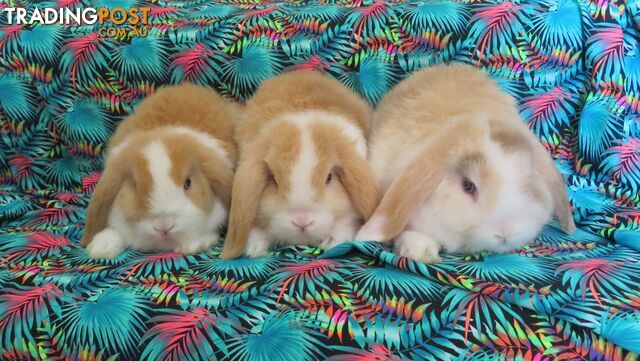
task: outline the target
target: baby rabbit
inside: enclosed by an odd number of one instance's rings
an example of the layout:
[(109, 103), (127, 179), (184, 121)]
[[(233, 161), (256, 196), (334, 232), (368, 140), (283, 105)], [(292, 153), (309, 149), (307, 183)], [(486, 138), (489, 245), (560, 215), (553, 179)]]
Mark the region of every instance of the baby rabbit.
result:
[(376, 111), (370, 150), (370, 160), (385, 193), (379, 207), (355, 238), (359, 240), (388, 241), (395, 238), (395, 248), (399, 255), (427, 262), (438, 262), (440, 248), (450, 252), (461, 251), (472, 252), (487, 250), (502, 252), (521, 247), (535, 238), (554, 213), (566, 232), (573, 232), (575, 228), (563, 180), (546, 150), (529, 130), (519, 115), (514, 99), (502, 91), (496, 83), (479, 70), (463, 65), (441, 65), (417, 72), (399, 84), (383, 98)]
[(379, 202), (380, 192), (374, 173), (366, 159), (366, 137), (370, 129), (371, 110), (366, 102), (339, 82), (319, 73), (311, 71), (295, 71), (266, 80), (247, 103), (236, 136), (240, 149), (240, 159), (234, 181), (228, 231), (221, 258), (235, 258), (244, 253), (251, 257), (265, 256), (272, 241), (316, 245), (326, 249), (343, 242), (352, 240), (362, 220), (369, 217)]
[(108, 144), (105, 168), (88, 205), (86, 225), (81, 242), (91, 258), (115, 258), (127, 247), (140, 250), (170, 249), (188, 254), (200, 251), (215, 243), (219, 237), (218, 228), (227, 220), (234, 166), (237, 156), (237, 150), (234, 143), (234, 123), (229, 104), (213, 90), (188, 84), (162, 88), (141, 102), (132, 114), (122, 121)]

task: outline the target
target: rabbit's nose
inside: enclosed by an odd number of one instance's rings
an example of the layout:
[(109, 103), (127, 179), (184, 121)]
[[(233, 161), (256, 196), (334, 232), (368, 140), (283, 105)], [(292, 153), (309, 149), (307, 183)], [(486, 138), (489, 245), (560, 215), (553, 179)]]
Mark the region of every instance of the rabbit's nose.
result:
[(314, 222), (310, 214), (306, 213), (300, 213), (295, 215), (291, 221), (294, 226), (298, 227), (302, 232)]
[(170, 223), (166, 221), (161, 221), (154, 225), (153, 228), (154, 230), (158, 231), (158, 232), (166, 235), (175, 227), (175, 223)]

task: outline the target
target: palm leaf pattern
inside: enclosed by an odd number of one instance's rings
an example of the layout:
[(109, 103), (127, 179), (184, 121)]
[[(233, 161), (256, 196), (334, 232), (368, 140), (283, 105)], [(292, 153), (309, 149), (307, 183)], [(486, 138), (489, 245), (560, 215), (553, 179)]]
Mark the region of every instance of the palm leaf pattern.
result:
[(3, 113), (10, 119), (20, 120), (28, 119), (33, 116), (35, 111), (34, 106), (35, 99), (31, 88), (27, 86), (25, 80), (11, 73), (0, 74), (0, 94), (2, 109)]
[(130, 44), (124, 44), (116, 50), (113, 59), (113, 65), (125, 78), (138, 79), (144, 79), (149, 78), (154, 81), (163, 81), (166, 75), (167, 61), (167, 53), (160, 39), (154, 38), (138, 38), (132, 39)]
[(220, 334), (233, 332), (233, 327), (226, 321), (217, 317), (206, 309), (196, 307), (189, 311), (182, 311), (168, 310), (165, 315), (155, 317), (151, 321), (157, 324), (149, 329), (145, 336), (149, 341), (150, 346), (146, 348), (142, 355), (142, 359), (154, 360), (158, 359), (167, 360), (203, 359), (209, 358), (215, 354), (214, 347), (225, 348), (221, 338)]
[[(14, 360), (354, 360), (415, 360), (560, 359), (637, 360), (640, 353), (640, 139), (640, 61), (637, 26), (640, 9), (633, 1), (560, 0), (500, 1), (368, 1), (342, 0), (281, 2), (261, 1), (200, 1), (101, 0), (56, 2), (58, 7), (151, 7), (147, 37), (103, 38), (96, 35), (97, 26), (37, 25), (5, 25), (6, 13), (0, 11), (0, 359)], [(566, 235), (552, 222), (533, 243), (511, 253), (443, 254), (443, 263), (429, 265), (396, 256), (388, 246), (370, 242), (346, 243), (325, 253), (312, 247), (291, 246), (274, 249), (267, 258), (219, 260), (220, 244), (196, 255), (126, 251), (113, 260), (91, 260), (79, 245), (86, 206), (102, 170), (104, 145), (121, 119), (132, 112), (137, 103), (162, 85), (189, 82), (213, 87), (226, 97), (243, 102), (263, 81), (281, 72), (296, 69), (313, 69), (327, 73), (375, 104), (396, 84), (416, 69), (444, 62), (458, 62), (479, 66), (517, 100), (522, 117), (555, 160), (565, 179), (579, 231)], [(41, 1), (9, 1), (4, 6), (44, 7)]]
[(62, 307), (61, 319), (58, 337), (61, 340), (66, 340), (65, 347), (72, 349), (78, 345), (83, 346), (90, 342), (94, 342), (97, 349), (112, 353), (131, 354), (136, 345), (140, 342), (140, 332), (144, 329), (143, 325), (147, 320), (148, 302), (139, 295), (120, 288), (112, 288), (96, 294), (86, 299), (70, 299)]
[(251, 328), (247, 328), (248, 332), (237, 335), (229, 340), (230, 356), (233, 359), (252, 361), (275, 360), (279, 361), (294, 360), (313, 360), (322, 357), (321, 347), (323, 338), (312, 320), (308, 320), (304, 314), (298, 314), (294, 312), (286, 312), (279, 315), (268, 315), (262, 319), (257, 319)]
[(20, 32), (20, 42), (22, 46), (25, 57), (32, 60), (37, 63), (42, 63), (46, 64), (53, 61), (56, 53), (50, 50), (59, 48), (62, 40), (62, 28), (56, 24), (48, 26), (36, 26), (31, 29)]

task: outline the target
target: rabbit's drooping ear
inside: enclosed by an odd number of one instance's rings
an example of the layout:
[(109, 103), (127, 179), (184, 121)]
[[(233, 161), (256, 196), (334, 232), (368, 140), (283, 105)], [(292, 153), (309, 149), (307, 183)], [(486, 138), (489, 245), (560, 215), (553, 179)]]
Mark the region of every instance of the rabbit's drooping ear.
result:
[(365, 220), (369, 219), (375, 210), (379, 203), (381, 198), (381, 190), (376, 176), (367, 160), (358, 154), (352, 145), (342, 144), (337, 151), (341, 166), (337, 171), (338, 175), (342, 181), (355, 207)]
[(230, 214), (227, 233), (223, 249), (220, 257), (224, 259), (232, 259), (241, 256), (244, 252), (247, 244), (247, 240), (254, 222), (259, 206), (262, 194), (267, 183), (267, 179), (268, 175), (266, 166), (261, 159), (249, 159), (240, 163), (233, 180)]
[(562, 176), (549, 155), (542, 145), (538, 143), (533, 145), (533, 166), (540, 174), (551, 194), (553, 203), (554, 216), (560, 223), (563, 230), (567, 233), (573, 233), (576, 229), (564, 181)]
[(471, 121), (459, 120), (440, 133), (444, 135), (426, 146), (402, 172), (397, 175), (384, 195), (381, 202), (368, 223), (364, 225), (362, 231), (366, 234), (377, 234), (382, 238), (378, 241), (388, 241), (394, 238), (405, 229), (411, 217), (419, 207), (439, 185), (448, 167), (449, 153), (459, 144), (467, 143), (466, 146), (473, 146), (469, 143), (474, 143), (488, 136), (488, 124), (484, 121)]
[(127, 164), (123, 156), (121, 156), (108, 161), (92, 195), (87, 209), (85, 226), (83, 235), (80, 244), (81, 246), (86, 247), (91, 241), (95, 235), (106, 227), (113, 204), (124, 183)]
[(229, 209), (231, 202), (231, 197), (233, 178), (233, 173), (231, 169), (225, 165), (224, 160), (214, 155), (206, 148), (197, 147), (197, 156), (204, 175), (207, 179), (210, 185), (212, 190), (218, 199), (222, 202), (226, 209)]

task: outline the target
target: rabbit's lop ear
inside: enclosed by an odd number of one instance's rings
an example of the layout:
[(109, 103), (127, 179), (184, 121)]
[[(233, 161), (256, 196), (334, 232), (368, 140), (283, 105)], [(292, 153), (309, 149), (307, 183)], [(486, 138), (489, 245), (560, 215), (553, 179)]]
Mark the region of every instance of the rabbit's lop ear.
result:
[(120, 191), (123, 185), (128, 167), (125, 157), (120, 156), (108, 161), (92, 195), (87, 209), (87, 213), (84, 231), (80, 244), (81, 246), (86, 247), (91, 241), (95, 235), (106, 227), (111, 210), (116, 197)]
[(241, 162), (235, 174), (233, 182), (229, 222), (228, 229), (223, 249), (220, 257), (224, 259), (232, 259), (241, 256), (245, 250), (249, 234), (254, 222), (259, 206), (262, 194), (267, 183), (268, 171), (265, 163), (260, 159), (253, 158)]
[(422, 203), (428, 198), (441, 182), (448, 168), (448, 161), (451, 151), (456, 148), (456, 144), (466, 144), (466, 146), (488, 137), (489, 129), (487, 122), (458, 120), (442, 132), (443, 136), (426, 145), (422, 151), (397, 175), (384, 195), (381, 202), (370, 219), (363, 227), (356, 238), (364, 240), (390, 241), (405, 229), (411, 217)]
[(353, 146), (344, 144), (337, 151), (340, 162), (340, 166), (337, 172), (347, 191), (352, 202), (361, 215), (365, 220), (369, 219), (380, 202), (381, 192), (376, 176), (367, 160), (362, 156), (357, 153)]
[(561, 174), (548, 153), (540, 143), (536, 142), (533, 146), (533, 166), (538, 172), (545, 183), (552, 197), (554, 217), (559, 221), (563, 230), (567, 233), (573, 233), (576, 229), (570, 204), (568, 197), (564, 180)]
[(226, 209), (229, 209), (231, 202), (231, 197), (233, 178), (233, 171), (225, 164), (225, 160), (215, 156), (205, 148), (198, 147), (198, 157), (202, 172), (207, 179), (215, 196), (221, 201)]

